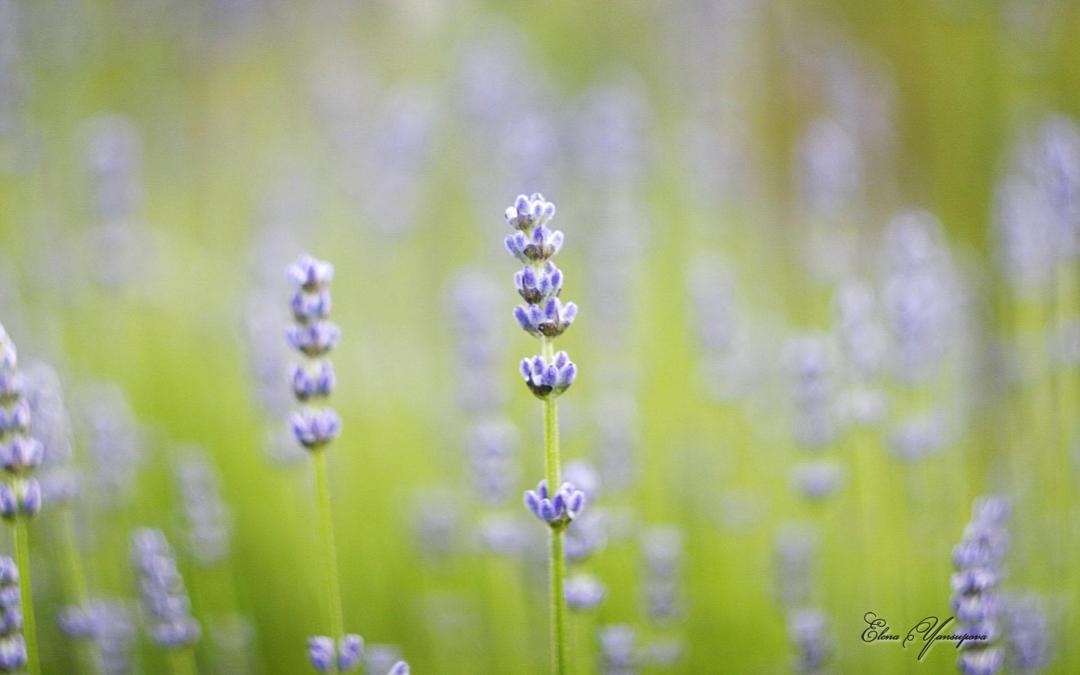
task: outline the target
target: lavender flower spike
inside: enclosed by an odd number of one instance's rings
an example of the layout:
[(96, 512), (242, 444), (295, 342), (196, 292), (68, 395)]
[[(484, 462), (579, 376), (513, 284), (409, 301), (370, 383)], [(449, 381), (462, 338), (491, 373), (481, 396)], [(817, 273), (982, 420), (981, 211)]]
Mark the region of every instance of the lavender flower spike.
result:
[(22, 632), (23, 628), (19, 587), (19, 570), (14, 560), (6, 556), (0, 556), (0, 672), (20, 672), (26, 667), (28, 659), (27, 649)]
[(174, 554), (164, 535), (160, 530), (147, 528), (136, 531), (132, 537), (132, 562), (139, 574), (139, 587), (144, 608), (149, 621), (149, 630), (152, 641), (160, 647), (167, 649), (180, 649), (194, 644), (201, 636), (201, 625), (192, 617), (190, 601), (176, 562)]

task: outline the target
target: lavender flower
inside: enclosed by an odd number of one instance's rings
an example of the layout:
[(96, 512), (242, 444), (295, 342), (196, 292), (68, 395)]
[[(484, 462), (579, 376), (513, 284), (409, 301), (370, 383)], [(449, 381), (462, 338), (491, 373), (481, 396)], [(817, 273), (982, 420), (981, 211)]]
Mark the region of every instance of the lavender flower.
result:
[(191, 605), (172, 550), (162, 532), (156, 529), (146, 528), (135, 531), (132, 536), (132, 562), (139, 574), (139, 587), (144, 611), (150, 623), (149, 631), (152, 642), (165, 649), (178, 649), (190, 646), (197, 642), (201, 635), (200, 624), (191, 615)]
[(564, 482), (553, 496), (549, 494), (547, 479), (540, 481), (536, 490), (530, 490), (525, 493), (524, 502), (529, 511), (556, 530), (564, 528), (584, 509), (586, 499), (584, 493), (576, 489), (570, 482)]
[(572, 609), (578, 611), (585, 611), (594, 609), (600, 605), (606, 595), (606, 590), (602, 582), (593, 575), (585, 574), (576, 574), (566, 581), (565, 594), (567, 605)]
[(314, 408), (310, 404), (324, 401), (333, 391), (336, 381), (332, 365), (325, 357), (337, 344), (340, 338), (340, 329), (328, 319), (331, 304), (328, 286), (332, 279), (334, 270), (332, 264), (304, 255), (288, 269), (289, 276), (295, 287), (290, 304), (295, 322), (286, 332), (287, 341), (296, 350), (307, 357), (307, 362), (293, 366), (291, 381), (294, 394), (299, 402), (308, 404), (290, 417), (290, 425), (297, 441), (308, 450), (318, 450), (333, 440), (340, 434), (341, 422), (335, 410), (328, 407)]
[(565, 351), (559, 351), (551, 360), (539, 355), (535, 356), (530, 359), (523, 359), (520, 364), (520, 370), (530, 391), (538, 398), (543, 399), (560, 396), (575, 380), (577, 373), (576, 365), (570, 360)]
[(1048, 641), (1051, 633), (1044, 606), (1036, 595), (1017, 595), (1006, 598), (1002, 616), (1006, 638), (1007, 658), (1009, 672), (1022, 673), (1036, 673), (1048, 666), (1051, 658), (1051, 650)]
[(625, 624), (611, 624), (603, 627), (599, 633), (599, 638), (602, 672), (608, 675), (628, 675), (635, 672), (639, 659), (637, 644), (637, 634), (633, 627)]
[(22, 633), (23, 625), (20, 605), (21, 601), (19, 586), (19, 570), (14, 560), (6, 556), (0, 556), (0, 672), (22, 672), (28, 661), (28, 652)]
[(846, 479), (846, 470), (842, 464), (833, 460), (818, 460), (810, 462), (804, 462), (795, 466), (792, 472), (792, 482), (795, 488), (806, 498), (812, 500), (820, 500), (833, 496), (842, 486)]
[(41, 490), (37, 481), (29, 477), (44, 461), (44, 447), (40, 441), (30, 436), (31, 406), (25, 395), (25, 381), (17, 366), (17, 352), (14, 344), (0, 325), (0, 412), (0, 464), (9, 475), (9, 479), (0, 489), (0, 515), (11, 520), (18, 515), (32, 516), (41, 509)]
[(25, 369), (26, 385), (26, 395), (34, 421), (33, 436), (41, 443), (43, 450), (43, 462), (41, 478), (43, 501), (50, 503), (68, 503), (73, 499), (77, 484), (77, 474), (70, 466), (73, 453), (73, 444), (71, 427), (64, 401), (61, 383), (58, 375), (52, 367), (43, 362), (34, 362)]
[[(1000, 497), (979, 498), (973, 504), (972, 519), (965, 528), (961, 542), (953, 550), (953, 562), (956, 570), (951, 579), (952, 594), (951, 604), (956, 617), (964, 632), (997, 637), (999, 616), (1002, 610), (1002, 601), (996, 590), (1003, 575), (1001, 564), (1009, 544), (1005, 524), (1010, 508), (1008, 502)], [(990, 675), (1000, 671), (1004, 663), (1004, 653), (989, 640), (967, 643), (957, 662), (959, 672), (975, 675)]]
[(183, 456), (177, 468), (177, 476), (179, 481), (188, 542), (191, 552), (202, 565), (209, 565), (219, 563), (228, 557), (231, 533), (231, 515), (220, 494), (220, 478), (202, 449), (193, 446), (182, 449)]
[(819, 610), (813, 609), (794, 610), (788, 617), (790, 637), (796, 648), (796, 654), (793, 666), (794, 670), (801, 673), (821, 673), (832, 657), (833, 646), (829, 635), (827, 617)]
[(682, 562), (684, 547), (682, 531), (675, 526), (651, 526), (644, 534), (642, 542), (645, 561), (645, 593), (648, 617), (655, 622), (663, 622), (671, 620), (680, 613), (679, 587), (681, 582), (679, 569)]

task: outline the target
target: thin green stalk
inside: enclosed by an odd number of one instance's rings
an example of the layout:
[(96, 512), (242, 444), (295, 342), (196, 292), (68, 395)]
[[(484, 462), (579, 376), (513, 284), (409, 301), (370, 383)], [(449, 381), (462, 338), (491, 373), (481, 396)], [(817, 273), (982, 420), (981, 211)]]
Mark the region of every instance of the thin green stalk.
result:
[(194, 651), (190, 646), (182, 649), (174, 649), (168, 651), (170, 665), (173, 675), (198, 675), (198, 671), (194, 656)]
[[(82, 610), (89, 606), (89, 596), (82, 562), (78, 549), (74, 517), (71, 507), (67, 505), (62, 507), (56, 515), (61, 529), (61, 546), (68, 590), (74, 603)], [(77, 657), (82, 673), (98, 673), (98, 663), (94, 655), (95, 646), (92, 641), (80, 639), (77, 641)]]
[(19, 570), (20, 598), (23, 621), (23, 634), (28, 655), (27, 670), (28, 675), (41, 675), (38, 648), (31, 589), (29, 536), (27, 517), (16, 517), (14, 525), (14, 545), (17, 563)]
[[(326, 589), (326, 602), (330, 623), (330, 636), (336, 645), (344, 634), (344, 624), (337, 566), (337, 554), (333, 528), (325, 450), (321, 449), (314, 451), (315, 479), (315, 486), (324, 547), (324, 566)], [(334, 672), (338, 671), (336, 661), (332, 667)]]
[[(551, 540), (550, 544), (551, 636), (553, 663), (553, 672), (557, 675), (565, 675), (567, 671), (567, 651), (566, 614), (564, 590), (565, 568), (564, 538), (563, 527), (551, 528)], [(554, 396), (544, 399), (545, 471), (550, 493), (556, 491), (560, 484), (560, 464), (557, 405)], [(543, 339), (542, 344), (545, 359), (550, 362), (555, 354), (553, 340)]]

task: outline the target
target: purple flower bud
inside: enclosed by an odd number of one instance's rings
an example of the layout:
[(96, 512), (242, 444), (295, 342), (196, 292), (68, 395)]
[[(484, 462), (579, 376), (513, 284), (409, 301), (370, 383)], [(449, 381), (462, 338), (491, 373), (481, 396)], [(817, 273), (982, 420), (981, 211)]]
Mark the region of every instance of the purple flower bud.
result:
[(542, 194), (535, 192), (532, 196), (519, 195), (512, 206), (506, 209), (505, 214), (508, 224), (519, 231), (529, 231), (550, 221), (555, 215), (555, 205), (545, 200)]
[(0, 462), (6, 470), (12, 473), (21, 473), (40, 466), (44, 458), (44, 449), (42, 445), (37, 439), (26, 436), (17, 436), (7, 443), (0, 445)]
[(294, 292), (290, 304), (294, 319), (299, 323), (305, 324), (316, 320), (328, 318), (331, 308), (331, 296), (328, 288), (322, 288), (313, 292), (300, 289)]
[(387, 675), (410, 675), (410, 668), (408, 664), (404, 661), (399, 661), (388, 671)]
[(963, 651), (957, 659), (957, 669), (963, 675), (995, 675), (1000, 672), (1004, 664), (1004, 653), (996, 647), (990, 647), (983, 649)]
[(534, 305), (543, 304), (561, 294), (563, 276), (561, 271), (550, 260), (538, 271), (529, 264), (515, 275), (515, 285), (519, 294), (525, 302)]
[(28, 517), (33, 516), (40, 512), (42, 505), (42, 494), (39, 481), (32, 479), (24, 479), (16, 490), (21, 492), (20, 499), (19, 509), (22, 514)]
[(313, 667), (319, 672), (330, 672), (333, 666), (335, 659), (335, 652), (334, 643), (331, 638), (324, 636), (309, 637), (307, 642), (309, 659)]
[(340, 330), (337, 325), (325, 320), (317, 320), (307, 324), (299, 324), (291, 326), (286, 330), (286, 339), (292, 347), (310, 357), (316, 357), (324, 355), (334, 349), (340, 341)]
[(562, 528), (569, 524), (583, 509), (585, 505), (585, 494), (569, 483), (563, 483), (555, 493), (549, 496), (549, 488), (546, 480), (541, 480), (536, 489), (527, 491), (524, 496), (524, 502), (529, 511), (553, 527)]
[(336, 378), (332, 363), (328, 360), (323, 359), (310, 366), (296, 364), (292, 367), (291, 382), (294, 394), (299, 401), (306, 401), (312, 398), (325, 398), (332, 393), (336, 383)]
[(9, 520), (15, 519), (19, 511), (19, 502), (10, 486), (5, 482), (0, 482), (0, 517)]
[(7, 672), (14, 672), (22, 670), (27, 664), (28, 656), (23, 636), (19, 635), (8, 639), (0, 641), (0, 671)]
[(305, 408), (291, 415), (290, 424), (296, 439), (305, 447), (309, 449), (320, 448), (333, 440), (340, 434), (341, 422), (339, 417), (333, 409), (329, 408), (317, 409)]
[(573, 382), (576, 377), (577, 368), (569, 359), (565, 352), (558, 352), (550, 365), (540, 356), (535, 356), (531, 359), (524, 359), (520, 365), (520, 370), (525, 380), (526, 384), (536, 397), (543, 399), (553, 395), (557, 396), (564, 392)]
[(309, 255), (303, 255), (293, 264), (288, 269), (289, 278), (293, 283), (307, 291), (316, 291), (328, 284), (333, 279), (334, 269), (333, 265), (327, 262), (321, 261)]
[(338, 667), (340, 671), (345, 672), (352, 670), (359, 662), (362, 656), (364, 642), (361, 636), (354, 634), (349, 634), (341, 638), (338, 657)]

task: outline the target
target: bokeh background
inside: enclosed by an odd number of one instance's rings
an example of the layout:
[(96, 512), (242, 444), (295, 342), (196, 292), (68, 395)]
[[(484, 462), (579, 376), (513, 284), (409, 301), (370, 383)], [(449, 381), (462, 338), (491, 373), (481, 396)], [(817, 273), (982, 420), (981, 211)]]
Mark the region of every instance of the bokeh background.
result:
[[(83, 672), (96, 651), (137, 673), (165, 673), (165, 659), (143, 633), (127, 542), (134, 527), (160, 526), (175, 546), (204, 636), (197, 648), (200, 673), (307, 673), (304, 639), (325, 629), (310, 461), (284, 434), (288, 263), (305, 251), (335, 263), (334, 314), (345, 336), (334, 355), (344, 432), (329, 454), (347, 627), (365, 635), (372, 674), (399, 652), (419, 674), (538, 673), (548, 669), (544, 529), (520, 507), (520, 494), (542, 474), (540, 410), (517, 376), (516, 362), (536, 347), (513, 323), (515, 262), (502, 250), (503, 210), (518, 193), (540, 191), (556, 203), (567, 242), (559, 260), (581, 317), (560, 343), (580, 366), (580, 378), (561, 400), (563, 454), (592, 497), (580, 544), (593, 555), (572, 565), (605, 585), (603, 604), (573, 617), (575, 673), (952, 672), (958, 652), (946, 643), (927, 652), (861, 641), (864, 612), (876, 611), (901, 635), (926, 615), (950, 616), (952, 555), (979, 495), (1009, 500), (998, 644), (1011, 672), (1076, 672), (1080, 580), (1077, 483), (1080, 388), (1080, 4), (1066, 0), (730, 0), (673, 2), (410, 0), (374, 2), (3, 0), (0, 11), (0, 318), (26, 362), (56, 370), (69, 420), (38, 421), (54, 472), (68, 465), (80, 488), (73, 504), (45, 510), (33, 525), (35, 596), (46, 673)], [(88, 594), (116, 609), (111, 635), (77, 648), (55, 623), (77, 589), (71, 558), (83, 569)]]

